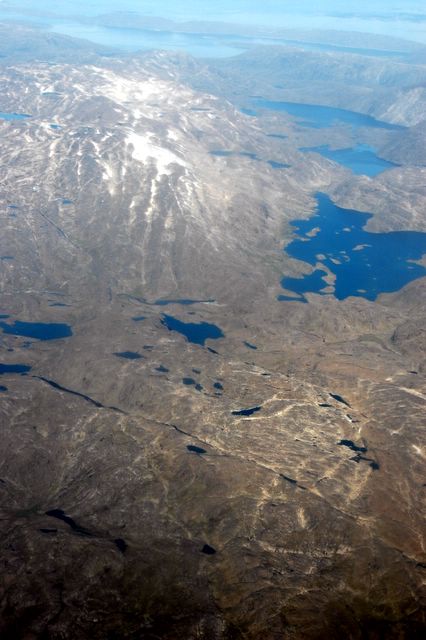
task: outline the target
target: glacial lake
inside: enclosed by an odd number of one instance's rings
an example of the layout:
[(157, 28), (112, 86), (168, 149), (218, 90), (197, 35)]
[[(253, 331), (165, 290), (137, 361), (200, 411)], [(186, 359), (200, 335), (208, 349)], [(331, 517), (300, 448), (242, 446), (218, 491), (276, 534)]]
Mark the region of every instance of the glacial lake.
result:
[(142, 355), (137, 352), (127, 351), (123, 351), (125, 352), (116, 352), (112, 355), (114, 355), (117, 357), (125, 359), (134, 360), (142, 359), (143, 357)]
[(426, 267), (416, 263), (426, 252), (426, 233), (411, 231), (400, 231), (385, 233), (373, 233), (363, 229), (372, 215), (336, 206), (326, 194), (317, 193), (317, 212), (308, 220), (296, 220), (291, 223), (298, 235), (283, 249), (287, 254), (316, 268), (311, 274), (300, 277), (284, 277), (281, 282), (283, 288), (295, 294), (294, 298), (288, 295), (277, 296), (279, 300), (295, 300), (306, 303), (305, 293), (317, 293), (325, 295), (324, 289), (328, 286), (324, 278), (327, 274), (327, 269), (320, 269), (323, 264), (335, 277), (334, 292), (329, 294), (341, 300), (351, 296), (363, 297), (373, 302), (381, 293), (398, 291), (410, 282), (426, 275)]
[(206, 322), (196, 323), (187, 323), (179, 320), (169, 315), (163, 314), (162, 320), (162, 324), (171, 331), (175, 331), (181, 333), (190, 342), (204, 346), (207, 339), (218, 339), (224, 337), (222, 330), (218, 326)]
[(0, 119), (11, 121), (14, 120), (24, 120), (30, 118), (31, 118), (31, 116), (27, 114), (12, 113), (4, 112), (0, 112)]
[(378, 120), (371, 116), (353, 111), (320, 105), (273, 101), (267, 100), (259, 96), (253, 96), (251, 101), (253, 109), (247, 109), (243, 110), (244, 113), (256, 115), (258, 109), (266, 109), (276, 111), (284, 112), (300, 120), (299, 125), (305, 127), (321, 129), (330, 127), (336, 124), (343, 124), (350, 125), (355, 129), (362, 127), (370, 127), (389, 130), (402, 130), (404, 127)]
[(32, 367), (24, 364), (8, 364), (0, 363), (0, 375), (9, 374), (21, 374), (29, 372)]
[(20, 321), (16, 321), (11, 324), (4, 322), (0, 322), (0, 327), (3, 331), (4, 334), (27, 337), (43, 341), (65, 338), (72, 336), (72, 331), (69, 325), (62, 323), (41, 323)]
[(303, 152), (314, 152), (318, 153), (324, 157), (337, 163), (349, 169), (358, 175), (364, 175), (373, 177), (386, 170), (392, 168), (400, 166), (391, 162), (385, 160), (377, 156), (374, 148), (368, 145), (359, 144), (352, 148), (332, 149), (328, 145), (324, 145), (316, 147), (305, 147), (298, 149)]
[(205, 300), (191, 299), (160, 299), (152, 303), (145, 303), (150, 304), (156, 306), (165, 306), (177, 304), (178, 305), (189, 306), (197, 304), (204, 304), (208, 303), (210, 304), (216, 301), (212, 299)]

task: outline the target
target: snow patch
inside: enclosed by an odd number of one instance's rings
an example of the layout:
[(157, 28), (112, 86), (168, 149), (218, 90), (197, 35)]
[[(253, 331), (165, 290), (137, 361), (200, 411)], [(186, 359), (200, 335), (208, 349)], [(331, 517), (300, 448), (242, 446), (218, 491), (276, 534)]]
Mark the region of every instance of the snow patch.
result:
[(151, 78), (144, 81), (138, 81), (125, 78), (107, 70), (98, 70), (98, 74), (106, 80), (106, 84), (101, 85), (99, 92), (103, 95), (121, 104), (128, 101), (133, 103), (144, 102), (149, 98), (155, 95), (164, 94), (164, 84)]
[(171, 151), (167, 149), (158, 146), (152, 143), (152, 134), (141, 135), (133, 132), (127, 136), (126, 140), (127, 144), (133, 146), (132, 158), (146, 165), (150, 160), (154, 160), (157, 165), (158, 175), (170, 175), (171, 171), (169, 167), (172, 164), (177, 164), (186, 168), (186, 163)]

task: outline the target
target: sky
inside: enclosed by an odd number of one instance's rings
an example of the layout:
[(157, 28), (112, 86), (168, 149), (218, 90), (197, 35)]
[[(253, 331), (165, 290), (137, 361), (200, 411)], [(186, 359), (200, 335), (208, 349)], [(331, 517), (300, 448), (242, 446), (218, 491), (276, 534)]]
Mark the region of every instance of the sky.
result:
[(164, 17), (179, 21), (192, 20), (209, 20), (290, 28), (312, 28), (360, 31), (396, 36), (426, 43), (426, 0), (249, 0), (59, 0), (0, 0), (0, 13), (2, 7), (20, 7), (28, 14), (37, 11), (45, 11), (63, 15), (80, 16), (96, 15), (117, 11), (133, 11), (143, 15)]
[(188, 19), (223, 19), (233, 16), (249, 21), (259, 18), (266, 21), (288, 14), (330, 14), (338, 12), (357, 12), (365, 15), (376, 12), (390, 14), (403, 13), (421, 13), (426, 16), (426, 7), (424, 1), (418, 0), (342, 0), (203, 0), (62, 0), (2, 0), (6, 4), (25, 7), (29, 10), (39, 9), (67, 13), (97, 14), (112, 11), (136, 11), (141, 14), (165, 16), (183, 20)]

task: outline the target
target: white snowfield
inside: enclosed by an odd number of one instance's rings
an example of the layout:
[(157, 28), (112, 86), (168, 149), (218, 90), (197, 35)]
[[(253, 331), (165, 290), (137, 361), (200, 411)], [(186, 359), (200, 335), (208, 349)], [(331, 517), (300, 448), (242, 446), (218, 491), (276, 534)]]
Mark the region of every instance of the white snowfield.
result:
[(132, 132), (126, 137), (126, 143), (133, 147), (132, 154), (133, 159), (146, 164), (151, 160), (156, 161), (158, 175), (170, 175), (171, 171), (170, 165), (177, 164), (186, 167), (186, 163), (176, 155), (168, 149), (155, 145), (152, 141), (152, 134), (148, 133), (143, 135)]
[[(133, 120), (133, 127), (144, 117), (158, 116), (158, 109), (167, 105), (168, 99), (174, 92), (171, 84), (151, 77), (145, 79), (137, 78), (126, 78), (114, 72), (93, 67), (95, 83), (98, 79), (100, 85), (95, 88), (97, 93), (106, 97), (123, 106), (129, 112), (130, 118), (129, 125)], [(155, 134), (150, 132), (138, 133), (134, 129), (127, 134), (125, 142), (132, 147), (132, 159), (145, 164), (156, 163), (158, 176), (171, 174), (173, 163), (187, 168), (187, 163), (170, 150), (155, 141)], [(178, 137), (175, 132), (169, 136), (172, 141), (176, 141)]]

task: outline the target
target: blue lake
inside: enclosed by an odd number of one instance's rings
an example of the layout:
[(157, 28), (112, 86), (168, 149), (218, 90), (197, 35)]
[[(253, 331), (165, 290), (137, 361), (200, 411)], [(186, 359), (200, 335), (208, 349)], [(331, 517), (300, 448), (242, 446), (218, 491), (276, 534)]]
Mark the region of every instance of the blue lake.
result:
[[(381, 293), (397, 291), (413, 280), (426, 276), (426, 268), (414, 262), (426, 254), (426, 233), (410, 231), (400, 231), (385, 233), (372, 233), (365, 230), (364, 226), (372, 215), (338, 207), (324, 194), (318, 193), (317, 198), (318, 205), (316, 214), (307, 220), (295, 220), (292, 224), (297, 232), (297, 237), (285, 247), (285, 251), (289, 256), (305, 262), (312, 266), (323, 265), (336, 277), (333, 294), (339, 301), (353, 295), (374, 301)], [(326, 269), (316, 268), (313, 272), (300, 278), (284, 277), (281, 282), (283, 288), (295, 294), (295, 296), (278, 296), (279, 300), (294, 300), (306, 302), (305, 293), (318, 293), (324, 295)]]
[(232, 411), (232, 415), (239, 416), (250, 416), (257, 412), (261, 410), (262, 406), (256, 406), (250, 408)]
[(238, 55), (248, 48), (247, 40), (218, 35), (197, 33), (182, 33), (170, 31), (153, 30), (133, 28), (107, 27), (96, 25), (87, 25), (76, 22), (57, 20), (49, 26), (49, 31), (77, 38), (82, 38), (110, 48), (115, 48), (130, 52), (141, 50), (159, 49), (173, 51), (182, 50), (196, 57), (203, 57), (220, 58)]
[(211, 303), (216, 302), (212, 299), (206, 300), (182, 299), (160, 299), (152, 303), (145, 303), (148, 304), (152, 304), (156, 306), (166, 306), (176, 304), (187, 306), (203, 303)]
[(4, 112), (0, 112), (0, 119), (11, 121), (14, 120), (24, 120), (30, 118), (31, 116), (27, 114), (12, 113)]
[(142, 359), (143, 357), (142, 355), (136, 352), (129, 351), (125, 351), (123, 352), (116, 352), (112, 355), (114, 355), (121, 358), (133, 360)]
[(398, 166), (377, 156), (373, 147), (367, 145), (359, 144), (352, 148), (332, 149), (327, 145), (315, 147), (309, 147), (299, 148), (303, 152), (315, 152), (330, 160), (338, 163), (353, 171), (355, 174), (373, 177), (385, 170)]
[(203, 448), (193, 445), (187, 445), (187, 447), (186, 447), (188, 451), (193, 453), (200, 454), (200, 455), (206, 453), (206, 450)]
[(183, 377), (182, 380), (183, 384), (187, 386), (194, 386), (194, 388), (198, 391), (202, 391), (203, 389), (202, 385), (198, 383), (192, 378), (188, 377)]
[(198, 323), (185, 323), (171, 316), (164, 314), (161, 323), (171, 331), (176, 331), (184, 335), (187, 340), (192, 343), (204, 346), (207, 339), (218, 339), (224, 337), (222, 330), (218, 327), (216, 325), (204, 322)]
[[(215, 34), (190, 31), (186, 33), (171, 30), (113, 27), (107, 27), (95, 22), (91, 25), (87, 18), (115, 11), (130, 11), (136, 14), (162, 16), (182, 22), (189, 20), (213, 20), (217, 22), (264, 25), (268, 24), (273, 27), (300, 28), (300, 15), (296, 18), (280, 7), (270, 12), (269, 8), (265, 11), (253, 13), (246, 0), (236, 10), (234, 1), (232, 9), (213, 11), (204, 4), (198, 2), (196, 11), (188, 12), (188, 0), (184, 3), (168, 3), (166, 8), (157, 2), (149, 4), (135, 0), (126, 3), (120, 2), (78, 3), (52, 3), (45, 0), (42, 4), (27, 0), (19, 5), (14, 3), (13, 10), (0, 10), (0, 18), (5, 21), (18, 21), (36, 25), (40, 29), (84, 39), (107, 46), (127, 51), (133, 51), (150, 48), (155, 49), (182, 50), (194, 56), (224, 57), (238, 54), (255, 45), (294, 47), (309, 51), (334, 51), (389, 58), (403, 58), (410, 55), (402, 51), (366, 48), (345, 46), (320, 42), (309, 42), (287, 37), (268, 37), (264, 35), (242, 35), (229, 33)], [(362, 31), (364, 26), (363, 21), (355, 20), (355, 25), (347, 17), (339, 28), (348, 31)], [(412, 23), (406, 22), (399, 26), (403, 38), (407, 38)], [(312, 15), (302, 28), (312, 29)], [(389, 28), (389, 20), (383, 23)], [(321, 21), (316, 27), (323, 28)], [(217, 3), (210, 3), (213, 9)], [(282, 6), (286, 3), (275, 3)]]
[(133, 28), (110, 27), (83, 24), (66, 20), (60, 21), (56, 19), (49, 29), (54, 32), (74, 37), (86, 39), (105, 46), (130, 51), (134, 51), (146, 49), (182, 50), (196, 57), (205, 57), (220, 58), (233, 56), (242, 53), (254, 45), (293, 47), (311, 51), (336, 51), (381, 57), (402, 58), (408, 55), (404, 52), (348, 47), (313, 42), (311, 43), (279, 38), (264, 38), (257, 36), (243, 36), (235, 34), (211, 34), (207, 33), (166, 31)]
[(28, 337), (43, 341), (58, 339), (69, 337), (72, 335), (72, 331), (69, 325), (61, 323), (40, 323), (16, 321), (11, 324), (4, 322), (0, 322), (0, 327), (5, 334)]
[[(308, 302), (307, 301), (303, 294), (314, 291), (317, 292), (321, 291), (325, 287), (329, 285), (323, 279), (327, 274), (327, 272), (319, 269), (317, 269), (309, 275), (306, 275), (302, 278), (297, 278), (287, 277), (283, 279), (282, 284), (283, 288), (291, 291), (295, 291), (301, 297), (300, 301), (303, 302)], [(299, 297), (294, 297), (282, 295), (278, 296), (279, 301), (292, 300), (299, 300)]]
[(26, 373), (31, 370), (31, 366), (26, 365), (22, 364), (6, 364), (0, 363), (0, 375), (8, 374), (12, 374), (14, 373), (19, 374)]
[(252, 96), (252, 104), (255, 110), (247, 109), (242, 110), (248, 115), (255, 115), (258, 109), (266, 109), (284, 112), (302, 121), (297, 123), (305, 127), (321, 129), (330, 127), (336, 124), (345, 124), (350, 125), (356, 129), (363, 127), (370, 127), (389, 130), (400, 130), (405, 128), (403, 127), (378, 120), (371, 116), (343, 109), (319, 105), (274, 101), (267, 100), (258, 96)]

